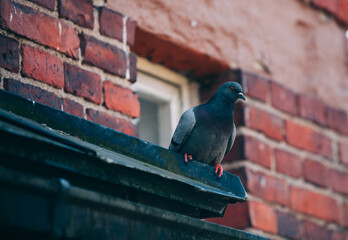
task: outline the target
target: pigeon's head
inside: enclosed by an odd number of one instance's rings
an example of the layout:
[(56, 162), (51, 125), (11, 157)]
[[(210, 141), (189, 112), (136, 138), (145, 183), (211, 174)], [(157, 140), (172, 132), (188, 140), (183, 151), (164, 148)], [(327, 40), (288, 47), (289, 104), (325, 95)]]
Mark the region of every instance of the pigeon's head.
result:
[(243, 90), (241, 85), (236, 82), (226, 82), (218, 89), (217, 93), (223, 95), (233, 101), (235, 101), (239, 99), (239, 98), (244, 100), (244, 101), (246, 100), (243, 94)]

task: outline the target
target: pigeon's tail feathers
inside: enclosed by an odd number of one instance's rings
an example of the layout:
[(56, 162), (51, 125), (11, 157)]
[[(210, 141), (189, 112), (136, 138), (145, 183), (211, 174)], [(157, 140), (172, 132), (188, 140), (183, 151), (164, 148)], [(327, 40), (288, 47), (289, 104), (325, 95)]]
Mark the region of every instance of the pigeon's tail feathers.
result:
[(184, 144), (187, 139), (190, 135), (196, 123), (196, 120), (193, 108), (191, 108), (186, 111), (183, 114), (180, 119), (172, 138), (169, 148), (169, 150), (176, 152), (180, 152), (179, 151)]

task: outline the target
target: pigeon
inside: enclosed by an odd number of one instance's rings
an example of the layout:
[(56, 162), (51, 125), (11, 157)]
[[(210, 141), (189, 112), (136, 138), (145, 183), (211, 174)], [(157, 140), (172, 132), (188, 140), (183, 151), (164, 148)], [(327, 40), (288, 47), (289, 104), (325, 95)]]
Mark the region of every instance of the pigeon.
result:
[(230, 151), (234, 142), (236, 135), (236, 128), (234, 122), (233, 114), (235, 102), (239, 99), (246, 100), (243, 94), (243, 90), (240, 84), (233, 82), (226, 82), (217, 90), (210, 100), (205, 103), (189, 109), (184, 112), (181, 117), (171, 140), (169, 148), (170, 151), (176, 152), (184, 155), (185, 164), (192, 159), (215, 166), (215, 174), (218, 173), (218, 177), (221, 177), (223, 173), (223, 169), (220, 163), (225, 155)]

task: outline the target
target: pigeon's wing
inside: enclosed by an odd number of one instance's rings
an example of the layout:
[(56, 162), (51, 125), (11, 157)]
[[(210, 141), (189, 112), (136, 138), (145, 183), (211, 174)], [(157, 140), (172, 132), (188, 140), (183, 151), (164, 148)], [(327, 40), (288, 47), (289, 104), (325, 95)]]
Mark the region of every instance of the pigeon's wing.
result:
[(228, 141), (227, 147), (225, 153), (225, 155), (230, 151), (232, 147), (236, 137), (236, 128), (234, 123), (233, 125), (233, 130), (231, 135)]
[(169, 149), (173, 151), (178, 152), (185, 142), (190, 135), (196, 123), (196, 120), (193, 108), (191, 108), (186, 111), (185, 111), (181, 117), (174, 133), (170, 144)]

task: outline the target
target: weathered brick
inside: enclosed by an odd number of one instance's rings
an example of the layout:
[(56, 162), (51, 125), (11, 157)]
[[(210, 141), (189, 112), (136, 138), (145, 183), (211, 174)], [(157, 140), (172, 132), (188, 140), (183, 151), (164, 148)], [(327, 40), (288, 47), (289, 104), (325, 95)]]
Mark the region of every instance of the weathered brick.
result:
[(348, 240), (348, 233), (344, 234), (346, 233), (340, 231), (334, 230), (330, 230), (329, 236), (330, 235), (329, 239), (332, 240)]
[(326, 107), (324, 103), (318, 99), (304, 95), (300, 95), (299, 98), (299, 108), (300, 116), (304, 118), (312, 121), (316, 123), (321, 125), (325, 125), (326, 121)]
[(244, 91), (247, 95), (262, 101), (262, 102), (266, 102), (268, 97), (269, 91), (269, 81), (261, 77), (251, 73), (243, 71), (243, 78), (242, 82)]
[(348, 165), (348, 143), (341, 142), (338, 146), (339, 146), (339, 156), (340, 160), (343, 164)]
[(271, 158), (272, 150), (270, 146), (263, 142), (256, 139), (257, 138), (249, 137), (245, 137), (245, 151), (246, 159), (250, 160), (251, 161), (264, 166), (268, 168), (270, 168), (271, 164)]
[(302, 229), (301, 231), (302, 222), (292, 215), (284, 212), (277, 211), (276, 213), (277, 217), (278, 229), (278, 233), (279, 235), (288, 239), (301, 239), (301, 237)]
[(290, 204), (291, 208), (297, 211), (311, 215), (328, 221), (333, 221), (339, 223), (340, 214), (339, 207), (337, 201), (329, 196), (326, 196), (322, 194), (315, 192), (311, 190), (304, 189), (293, 186), (291, 186), (290, 191)]
[(0, 67), (3, 67), (13, 72), (18, 72), (19, 70), (19, 48), (18, 50), (19, 45), (18, 41), (15, 40), (11, 38), (6, 37), (0, 34)]
[(61, 60), (55, 56), (43, 51), (33, 47), (27, 45), (23, 45), (21, 50), (22, 56), (22, 74), (48, 84), (57, 88), (62, 88), (64, 85), (64, 79), (63, 64)]
[(328, 106), (327, 109), (327, 126), (331, 128), (340, 133), (344, 134), (348, 134), (348, 118), (347, 113), (343, 110), (338, 109), (331, 107)]
[(197, 49), (188, 48), (186, 44), (179, 44), (176, 42), (168, 41), (168, 38), (149, 29), (137, 27), (136, 30), (136, 40), (132, 49), (136, 54), (145, 57), (149, 57), (153, 63), (160, 63), (169, 68), (179, 71), (185, 71), (197, 77), (201, 77), (211, 75), (211, 74), (222, 73), (226, 71), (230, 71), (227, 61), (222, 61), (219, 59), (213, 58), (207, 54)]
[(286, 174), (293, 177), (298, 178), (302, 176), (302, 161), (298, 156), (279, 149), (275, 149), (275, 154), (276, 168), (277, 172)]
[(330, 233), (328, 229), (326, 227), (317, 225), (313, 223), (308, 221), (304, 221), (304, 234), (303, 239), (314, 240), (326, 240), (330, 239)]
[(288, 187), (286, 181), (263, 173), (258, 171), (254, 171), (250, 169), (246, 169), (246, 186), (247, 190), (252, 194), (261, 198), (268, 201), (273, 202), (279, 203), (283, 205), (287, 205), (288, 201)]
[(81, 47), (84, 58), (83, 62), (99, 67), (104, 70), (113, 74), (123, 77), (125, 77), (126, 72), (127, 68), (127, 63), (126, 56), (125, 52), (115, 46), (108, 44), (96, 39), (96, 38), (84, 35), (82, 38), (82, 42)]
[(139, 103), (137, 95), (131, 90), (127, 88), (123, 88), (114, 84), (110, 81), (105, 81), (104, 84), (104, 97), (105, 103), (107, 108), (117, 111), (132, 117), (139, 117), (140, 115), (140, 103)]
[(52, 11), (54, 10), (55, 6), (55, 1), (57, 0), (30, 0), (30, 1), (35, 3), (48, 9)]
[(297, 115), (298, 113), (298, 104), (297, 95), (290, 90), (278, 84), (272, 82), (271, 87), (271, 99), (272, 106), (280, 110), (290, 114)]
[(79, 117), (82, 118), (84, 117), (84, 110), (82, 105), (73, 101), (69, 99), (63, 99), (63, 111), (64, 111), (71, 114)]
[(326, 9), (328, 11), (334, 14), (336, 14), (338, 9), (338, 1), (340, 0), (312, 0), (312, 3), (316, 6), (320, 8)]
[(332, 187), (334, 191), (347, 195), (348, 195), (348, 172), (341, 171), (333, 169), (331, 172), (332, 180)]
[(65, 83), (64, 90), (77, 96), (82, 97), (87, 100), (95, 103), (100, 104), (102, 100), (102, 87), (101, 80), (100, 76), (92, 72), (87, 71), (79, 68), (73, 65), (64, 62), (64, 69)]
[(345, 203), (343, 207), (344, 209), (344, 217), (345, 215), (344, 224), (347, 228), (348, 226), (348, 203)]
[(47, 91), (38, 87), (27, 84), (21, 83), (20, 81), (9, 78), (5, 78), (7, 79), (4, 79), (4, 89), (8, 91), (41, 103), (52, 107), (57, 109), (62, 110), (62, 99), (61, 99), (53, 93)]
[(132, 123), (125, 120), (114, 117), (106, 113), (98, 111), (91, 109), (86, 109), (88, 120), (92, 121), (98, 124), (103, 125), (105, 126), (124, 133), (130, 135), (137, 137), (138, 135), (137, 128)]
[(338, 2), (337, 13), (337, 17), (346, 24), (348, 24), (348, 1), (344, 0), (337, 0)]
[(298, 148), (303, 149), (332, 159), (332, 154), (331, 141), (329, 138), (307, 126), (298, 124), (290, 120), (286, 120), (286, 141), (290, 144)]
[(224, 161), (225, 163), (230, 162), (237, 160), (247, 160), (256, 163), (265, 167), (270, 168), (271, 166), (271, 157), (272, 151), (271, 147), (267, 144), (253, 137), (247, 136), (237, 136), (234, 144), (230, 152), (226, 156)]
[(88, 29), (93, 29), (94, 24), (93, 5), (91, 1), (92, 0), (60, 0), (59, 9), (59, 11), (60, 17), (67, 18), (73, 22), (83, 27), (90, 28)]
[(74, 28), (56, 18), (50, 16), (26, 6), (6, 0), (2, 0), (0, 3), (0, 24), (3, 29), (8, 29), (37, 42), (57, 50), (73, 58), (78, 59), (78, 50), (80, 43), (78, 36)]
[(249, 204), (250, 217), (251, 225), (255, 228), (271, 233), (276, 234), (277, 232), (278, 227), (276, 214), (274, 208), (266, 204), (249, 200), (248, 202)]
[(250, 226), (250, 223), (248, 206), (247, 202), (242, 202), (244, 203), (229, 204), (226, 209), (223, 217), (214, 218), (210, 218), (206, 219), (207, 221), (233, 228), (242, 229)]
[[(123, 23), (125, 16), (120, 13), (111, 10), (107, 8), (104, 7), (100, 9), (99, 19), (100, 31), (100, 33), (103, 35), (118, 39), (122, 42), (123, 42), (123, 31), (124, 25)], [(135, 32), (136, 23), (132, 20), (128, 18), (127, 19), (126, 23), (127, 39), (127, 44), (131, 46), (133, 46), (134, 42)]]
[(262, 132), (267, 136), (274, 139), (279, 141), (283, 140), (284, 123), (282, 119), (272, 114), (252, 106), (248, 106), (246, 110), (245, 111), (246, 116), (245, 117), (245, 122), (248, 127), (255, 129)]
[(304, 172), (304, 177), (306, 181), (317, 185), (323, 187), (328, 187), (330, 184), (330, 169), (326, 166), (323, 164), (310, 159), (306, 159), (304, 163), (304, 168), (303, 166)]

